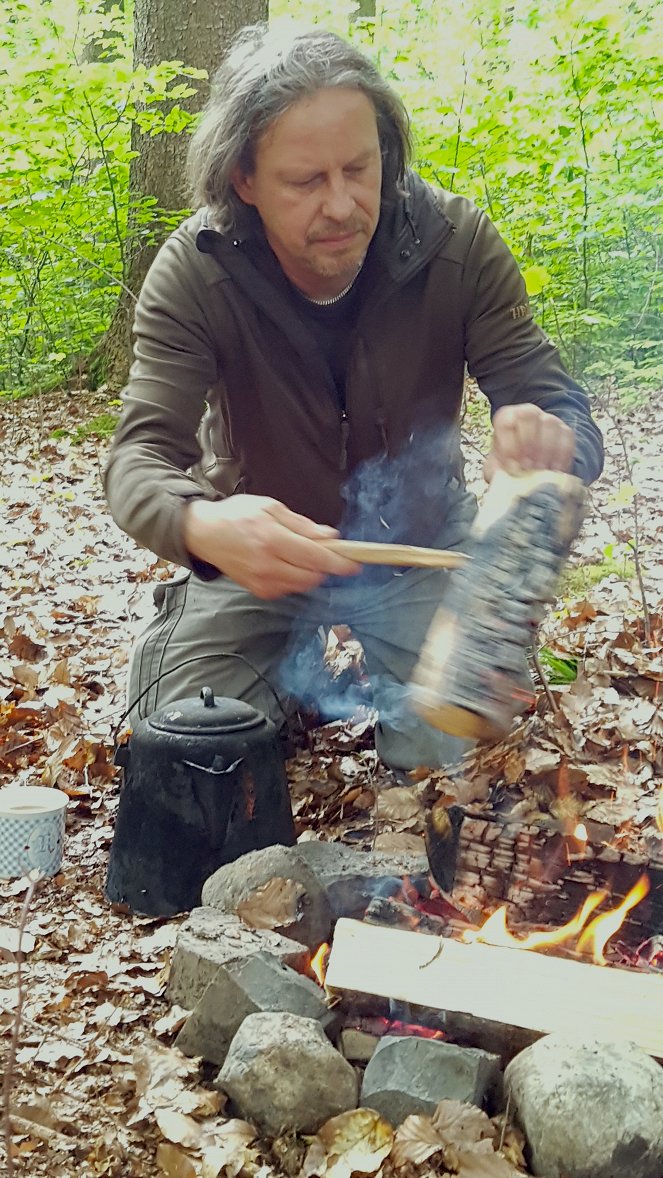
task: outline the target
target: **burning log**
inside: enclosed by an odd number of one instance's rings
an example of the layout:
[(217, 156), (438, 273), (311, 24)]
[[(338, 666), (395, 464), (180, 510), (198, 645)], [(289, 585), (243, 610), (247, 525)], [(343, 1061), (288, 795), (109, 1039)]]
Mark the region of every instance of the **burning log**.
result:
[(419, 932), (423, 934), (441, 936), (451, 931), (449, 923), (436, 916), (427, 914), (407, 905), (390, 898), (375, 897), (370, 902), (363, 917), (366, 923), (385, 927), (396, 928)]
[(624, 897), (644, 872), (648, 874), (650, 885), (649, 895), (630, 913), (624, 928), (631, 941), (641, 941), (663, 930), (663, 862), (654, 862), (618, 849), (610, 843), (616, 831), (604, 824), (587, 822), (584, 838), (575, 833), (564, 833), (553, 823), (548, 827), (463, 812), (460, 807), (453, 806), (461, 814), (453, 839), (438, 837), (434, 824), (428, 821), (427, 846), (432, 870), (441, 885), (461, 907), (490, 911), (502, 902), (508, 904), (514, 919), (529, 923), (558, 924), (569, 920), (592, 891), (608, 891), (617, 902)]
[(499, 1023), (540, 1035), (553, 1032), (632, 1040), (653, 1056), (663, 1060), (663, 1023), (660, 1018), (663, 984), (662, 977), (636, 970), (610, 968), (518, 949), (439, 938), (436, 945), (429, 936), (342, 919), (337, 922), (326, 978), (327, 988), (377, 995), (470, 1017), (474, 1022)]

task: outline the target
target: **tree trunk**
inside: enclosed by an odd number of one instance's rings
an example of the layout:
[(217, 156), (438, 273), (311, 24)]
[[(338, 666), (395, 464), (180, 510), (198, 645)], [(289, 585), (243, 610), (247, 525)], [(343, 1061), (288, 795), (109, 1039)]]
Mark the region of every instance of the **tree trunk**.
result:
[[(181, 61), (188, 66), (206, 70), (210, 77), (214, 75), (229, 42), (240, 28), (267, 18), (267, 0), (225, 0), (221, 9), (216, 0), (199, 0), (192, 6), (173, 0), (134, 0), (134, 66), (153, 67), (161, 61)], [(136, 297), (159, 246), (170, 230), (161, 219), (161, 213), (184, 213), (187, 207), (186, 164), (189, 136), (186, 132), (151, 135), (143, 133), (133, 124), (131, 149), (140, 153), (131, 161), (129, 195), (131, 205), (147, 196), (155, 199), (154, 219), (150, 225), (139, 224), (130, 207), (123, 283)], [(131, 332), (135, 302), (123, 289), (115, 314), (102, 343), (102, 362), (107, 383), (115, 391), (126, 383), (131, 357)], [(205, 103), (209, 90), (209, 82), (192, 80), (190, 84), (197, 89), (194, 96), (178, 103), (188, 111), (198, 112)]]

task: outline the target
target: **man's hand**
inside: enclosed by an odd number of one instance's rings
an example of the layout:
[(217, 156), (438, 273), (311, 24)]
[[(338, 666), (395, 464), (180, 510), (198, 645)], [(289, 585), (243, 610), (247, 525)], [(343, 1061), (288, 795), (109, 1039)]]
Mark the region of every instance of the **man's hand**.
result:
[(316, 587), (329, 575), (352, 575), (361, 571), (361, 565), (336, 555), (321, 545), (320, 540), (332, 538), (338, 534), (334, 528), (317, 524), (304, 516), (294, 513), (277, 500), (257, 495), (238, 494), (221, 501), (194, 499), (186, 505), (183, 515), (183, 540), (190, 554), (215, 566), (223, 573), (261, 599), (274, 599), (287, 594), (305, 592)]
[(501, 407), (494, 415), (492, 447), (484, 462), (484, 476), (489, 483), (497, 470), (502, 469), (511, 475), (537, 469), (570, 472), (573, 463), (575, 451), (575, 436), (573, 430), (559, 418), (542, 410), (534, 404), (524, 404)]

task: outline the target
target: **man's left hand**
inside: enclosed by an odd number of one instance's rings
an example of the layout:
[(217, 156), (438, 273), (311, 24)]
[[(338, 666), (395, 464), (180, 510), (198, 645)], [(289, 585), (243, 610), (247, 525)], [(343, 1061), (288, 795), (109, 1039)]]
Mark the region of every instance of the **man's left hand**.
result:
[(573, 430), (559, 418), (542, 410), (533, 404), (503, 406), (493, 416), (493, 433), (491, 450), (484, 461), (484, 476), (489, 483), (499, 468), (513, 475), (536, 469), (568, 472), (572, 468), (575, 452), (575, 436)]

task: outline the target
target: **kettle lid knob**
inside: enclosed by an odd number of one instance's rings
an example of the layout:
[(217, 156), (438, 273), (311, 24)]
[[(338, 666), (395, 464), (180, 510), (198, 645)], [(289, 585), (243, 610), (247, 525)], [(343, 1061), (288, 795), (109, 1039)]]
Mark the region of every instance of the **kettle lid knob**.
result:
[(211, 687), (206, 686), (201, 689), (200, 696), (201, 699), (205, 708), (213, 708), (215, 705), (215, 700), (213, 691)]

